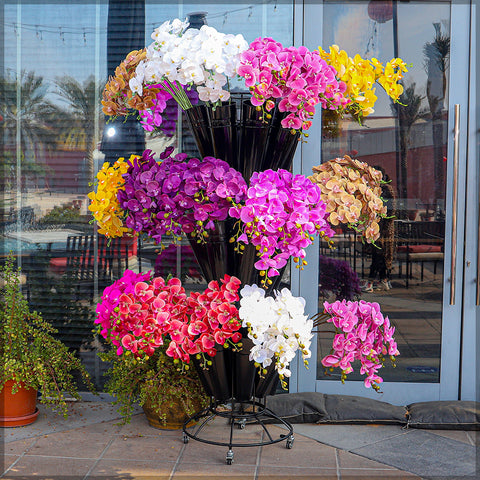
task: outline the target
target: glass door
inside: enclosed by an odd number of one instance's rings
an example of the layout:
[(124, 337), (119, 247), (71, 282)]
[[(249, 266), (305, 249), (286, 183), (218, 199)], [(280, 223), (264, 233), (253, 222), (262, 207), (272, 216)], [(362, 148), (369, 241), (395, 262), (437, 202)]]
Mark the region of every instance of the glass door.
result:
[(325, 116), (312, 127), (308, 142), (303, 145), (299, 169), (305, 174), (311, 173), (311, 167), (334, 158), (348, 155), (382, 170), (391, 181), (383, 192), (392, 219), (382, 221), (379, 249), (363, 243), (353, 229), (339, 228), (335, 237), (336, 249), (331, 251), (321, 242), (310, 255), (309, 267), (297, 278), (300, 294), (319, 311), (324, 301), (345, 298), (377, 302), (396, 328), (396, 339), (401, 354), (394, 369), (387, 363), (380, 373), (384, 380), (380, 395), (365, 387), (356, 367), (344, 386), (339, 382), (340, 372), (326, 372), (320, 360), (330, 353), (333, 333), (321, 331), (316, 335), (316, 350), (307, 372), (300, 367), (292, 385), (299, 391), (315, 391), (366, 396), (398, 404), (424, 400), (457, 399), (459, 395), (464, 222), (465, 216), (466, 133), (459, 133), (458, 127), (467, 125), (470, 15), (470, 7), (464, 2), (434, 1), (418, 2), (372, 1), (351, 2), (325, 1), (319, 5), (304, 5), (305, 44), (310, 47), (337, 45), (352, 57), (375, 58), (384, 63), (397, 56), (409, 63), (409, 71), (403, 78), (404, 92), (400, 99), (401, 105), (394, 105), (379, 85), (376, 92), (375, 112), (367, 117), (362, 127), (354, 119)]

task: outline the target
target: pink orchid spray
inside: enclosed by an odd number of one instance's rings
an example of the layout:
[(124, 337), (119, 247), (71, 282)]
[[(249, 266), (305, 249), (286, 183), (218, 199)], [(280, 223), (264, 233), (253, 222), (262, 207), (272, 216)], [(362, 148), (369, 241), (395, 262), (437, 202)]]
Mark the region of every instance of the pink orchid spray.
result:
[(336, 366), (342, 370), (342, 383), (348, 374), (353, 372), (352, 362), (360, 359), (360, 373), (367, 376), (364, 381), (365, 386), (379, 391), (379, 385), (384, 380), (377, 374), (384, 363), (387, 354), (394, 365), (395, 358), (399, 353), (394, 337), (395, 327), (391, 326), (388, 316), (383, 316), (378, 303), (374, 302), (341, 300), (332, 303), (324, 302), (324, 313), (318, 314), (315, 318), (314, 326), (318, 326), (324, 323), (330, 323), (334, 325), (336, 334), (333, 340), (331, 353), (322, 359), (322, 364), (328, 369), (333, 370)]
[(289, 113), (282, 121), (282, 126), (293, 131), (309, 129), (318, 103), (323, 109), (342, 110), (351, 101), (344, 96), (346, 84), (336, 79), (336, 70), (322, 59), (318, 51), (311, 52), (305, 47), (286, 47), (271, 38), (257, 38), (240, 57), (240, 65), (237, 69), (237, 73), (245, 79), (245, 85), (250, 89), (252, 105), (264, 108), (269, 113), (278, 101), (278, 111)]

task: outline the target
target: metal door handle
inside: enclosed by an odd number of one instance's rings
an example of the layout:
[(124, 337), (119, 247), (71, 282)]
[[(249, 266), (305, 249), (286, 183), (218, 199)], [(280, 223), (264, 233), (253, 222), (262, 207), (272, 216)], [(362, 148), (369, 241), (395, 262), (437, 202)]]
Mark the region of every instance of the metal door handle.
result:
[(458, 173), (459, 151), (460, 116), (460, 105), (455, 103), (454, 110), (454, 139), (453, 176), (452, 203), (452, 231), (451, 270), (450, 299), (450, 306), (455, 304), (456, 265), (457, 247), (456, 249), (457, 226), (458, 189)]

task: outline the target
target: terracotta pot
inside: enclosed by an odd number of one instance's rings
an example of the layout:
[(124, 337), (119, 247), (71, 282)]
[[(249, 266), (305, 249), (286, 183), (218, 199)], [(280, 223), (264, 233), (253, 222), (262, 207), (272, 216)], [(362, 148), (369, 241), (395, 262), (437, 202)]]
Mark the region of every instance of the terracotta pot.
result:
[[(150, 426), (160, 429), (175, 430), (183, 428), (183, 424), (190, 416), (186, 412), (182, 404), (179, 399), (177, 402), (162, 406), (160, 412), (166, 416), (165, 423), (162, 417), (157, 414), (151, 407), (148, 400), (142, 407)], [(195, 412), (201, 410), (201, 406), (200, 402), (194, 402), (194, 408)], [(188, 422), (187, 428), (194, 425), (198, 422)]]
[(14, 427), (28, 425), (32, 423), (37, 419), (39, 412), (36, 407), (37, 393), (36, 389), (28, 389), (21, 386), (15, 394), (10, 393), (15, 382), (10, 380), (5, 383), (4, 387), (0, 393), (0, 427)]

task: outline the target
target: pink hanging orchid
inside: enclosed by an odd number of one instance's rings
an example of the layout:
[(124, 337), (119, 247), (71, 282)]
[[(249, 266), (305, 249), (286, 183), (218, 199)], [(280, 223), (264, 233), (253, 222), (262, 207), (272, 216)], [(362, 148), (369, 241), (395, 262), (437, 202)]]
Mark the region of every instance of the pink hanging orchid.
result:
[(358, 359), (361, 363), (360, 373), (367, 376), (364, 381), (366, 388), (371, 387), (378, 391), (379, 385), (383, 380), (377, 373), (384, 363), (384, 357), (388, 355), (394, 364), (394, 357), (400, 355), (393, 336), (395, 328), (390, 326), (389, 319), (381, 313), (379, 304), (375, 302), (355, 301), (347, 301), (343, 300), (330, 303), (324, 302), (324, 311), (327, 316), (326, 322), (335, 325), (336, 334), (333, 340), (331, 352), (320, 361), (327, 369), (340, 368), (342, 372), (342, 383), (345, 379), (347, 374), (353, 372), (352, 362)]

